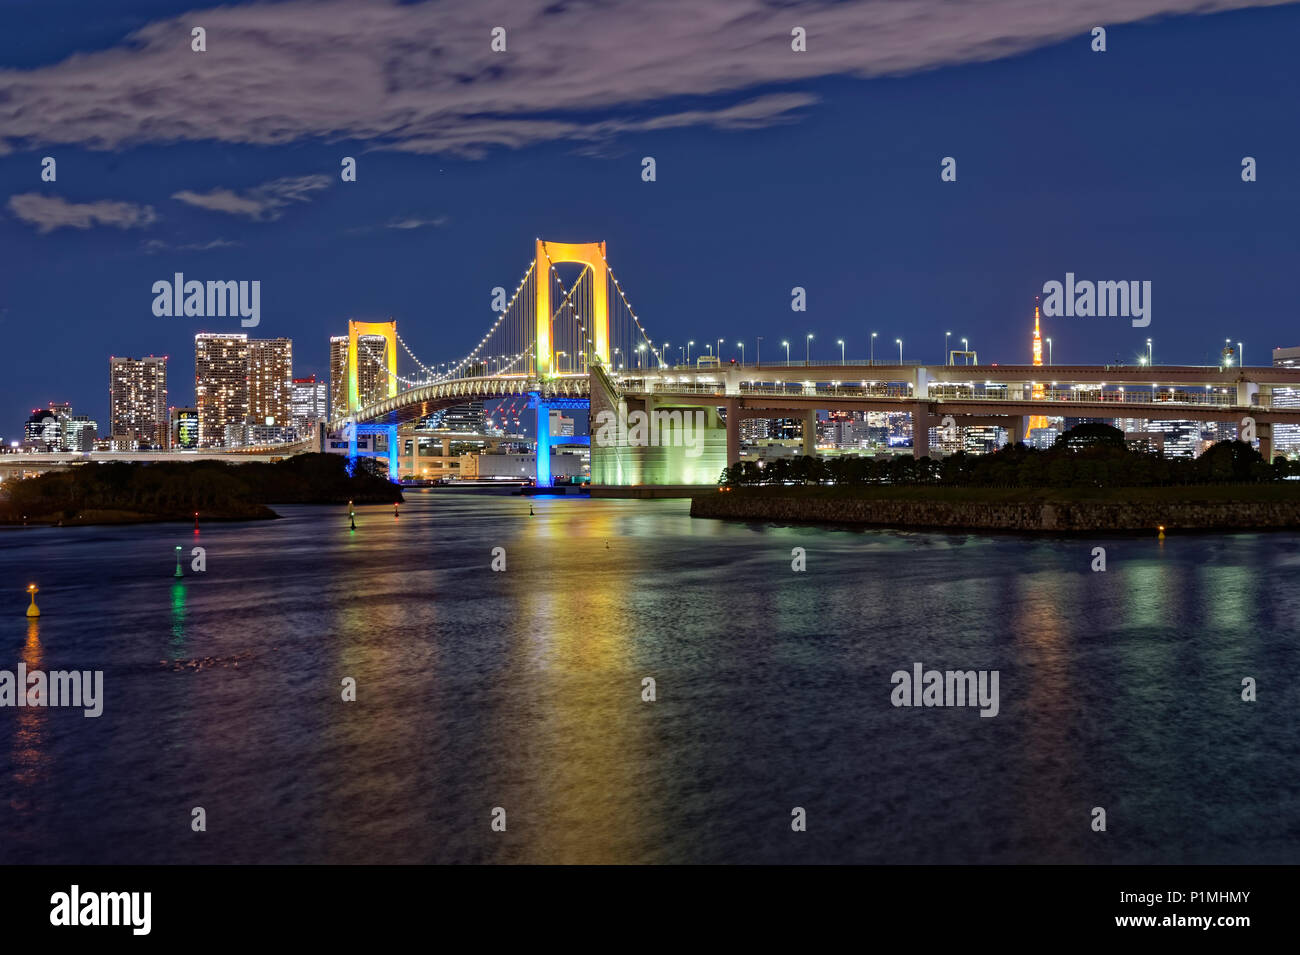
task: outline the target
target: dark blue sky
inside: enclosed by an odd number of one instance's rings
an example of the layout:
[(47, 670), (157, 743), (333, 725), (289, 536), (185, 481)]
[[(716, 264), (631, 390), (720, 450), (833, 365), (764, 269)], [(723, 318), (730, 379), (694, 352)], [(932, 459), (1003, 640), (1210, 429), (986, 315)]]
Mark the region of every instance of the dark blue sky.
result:
[[(1057, 363), (1131, 361), (1151, 336), (1158, 362), (1212, 364), (1225, 337), (1244, 340), (1248, 363), (1265, 362), (1272, 347), (1300, 344), (1294, 287), (1300, 243), (1300, 69), (1295, 51), (1300, 9), (1293, 5), (1109, 26), (1107, 53), (1091, 53), (1086, 31), (990, 62), (953, 63), (895, 76), (851, 77), (841, 71), (631, 102), (578, 103), (561, 116), (514, 110), (508, 121), (632, 122), (594, 144), (531, 134), (518, 148), (490, 144), (473, 156), (393, 149), (393, 136), (292, 134), (276, 144), (149, 132), (150, 97), (139, 95), (132, 135), (106, 149), (77, 140), (77, 92), (58, 88), (25, 101), (20, 131), (0, 153), (0, 323), (9, 345), (0, 377), (0, 436), (15, 438), (29, 409), (61, 399), (107, 423), (108, 355), (170, 354), (170, 403), (191, 403), (194, 332), (238, 329), (238, 321), (153, 317), (150, 286), (180, 270), (190, 278), (262, 280), (262, 323), (251, 335), (295, 339), (295, 374), (327, 374), (327, 338), (345, 331), (347, 318), (396, 317), (400, 333), (426, 362), (458, 358), (489, 326), (492, 286), (514, 287), (531, 257), (534, 235), (565, 241), (607, 240), (611, 264), (655, 339), (748, 341), (764, 335), (763, 357), (777, 358), (780, 340), (815, 333), (814, 357), (830, 358), (843, 337), (851, 357), (866, 357), (871, 330), (883, 358), (902, 336), (905, 357), (939, 363), (945, 330), (970, 339), (982, 361), (1028, 362), (1033, 300), (1043, 283), (1073, 271), (1081, 278), (1151, 280), (1152, 324), (1140, 330), (1119, 319), (1046, 320)], [(6, 142), (6, 100), (31, 72), (45, 85), (72, 55), (118, 47), (129, 32), (188, 8), (165, 2), (131, 2), (132, 16), (96, 3), (24, 2), (0, 11), (0, 146)], [(646, 119), (778, 94), (805, 94), (809, 100), (783, 121), (740, 130), (720, 123), (654, 125)], [(151, 208), (130, 227), (45, 228), (31, 196), (89, 205), (109, 201)], [(180, 201), (174, 195), (220, 190), (266, 203), (258, 218)], [(276, 206), (264, 183), (327, 176), (328, 184)], [(1239, 162), (1247, 154), (1258, 159), (1259, 182), (1242, 183)], [(359, 181), (340, 183), (339, 160), (358, 157)], [(584, 17), (573, 42), (603, 29), (602, 14)], [(58, 182), (40, 182), (40, 158), (58, 159)], [(940, 182), (942, 156), (957, 157), (958, 182)], [(640, 181), (640, 158), (657, 158), (658, 182)], [(808, 312), (790, 311), (790, 288), (808, 290)], [(41, 110), (52, 117), (43, 142)]]

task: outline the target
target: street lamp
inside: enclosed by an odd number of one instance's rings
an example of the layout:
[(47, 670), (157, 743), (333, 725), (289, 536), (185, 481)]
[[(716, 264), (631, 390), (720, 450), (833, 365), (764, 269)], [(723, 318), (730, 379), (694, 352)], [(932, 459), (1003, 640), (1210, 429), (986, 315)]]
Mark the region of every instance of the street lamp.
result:
[(895, 340), (899, 347), (899, 361), (900, 367), (903, 363), (902, 352), (902, 342), (901, 338)]
[(637, 367), (641, 369), (643, 362), (645, 349), (646, 347), (644, 343), (640, 343), (637, 347)]
[(690, 363), (690, 348), (694, 346), (694, 341), (688, 341), (686, 355), (686, 361), (689, 366)]
[(1154, 365), (1153, 356), (1153, 348), (1152, 339), (1148, 338), (1146, 341), (1148, 349), (1147, 360), (1148, 358), (1148, 364)]
[(790, 346), (788, 340), (783, 340), (782, 345), (785, 349), (786, 355), (785, 364), (788, 366), (790, 363), (789, 350)]
[(616, 371), (621, 369), (621, 366), (619, 362), (620, 348), (614, 348), (613, 353)]
[(723, 339), (719, 338), (717, 341), (717, 350), (716, 354), (720, 362), (721, 354)]
[(871, 332), (871, 356), (870, 361), (871, 365), (874, 365), (874, 341), (877, 336), (877, 332)]
[(662, 343), (660, 351), (660, 365), (663, 366), (663, 357), (671, 354), (668, 350), (670, 342), (666, 341)]
[(810, 365), (810, 343), (814, 336), (811, 332), (806, 336), (806, 365)]
[(837, 342), (841, 349), (841, 364), (843, 365), (845, 362), (845, 342), (840, 338)]
[(763, 336), (757, 336), (756, 361), (756, 366), (761, 366), (761, 343), (763, 339)]
[(1237, 342), (1237, 347), (1238, 351), (1237, 356), (1239, 367), (1245, 367), (1244, 362), (1244, 350), (1242, 342)]
[(1048, 364), (1051, 365), (1053, 364), (1052, 355), (1052, 340), (1050, 337), (1045, 339), (1048, 346), (1049, 354), (1049, 360)]
[(741, 350), (741, 362), (742, 368), (745, 364), (745, 346), (743, 341), (737, 343), (737, 347)]
[(951, 364), (951, 356), (948, 347), (948, 338), (953, 334), (949, 331), (945, 333), (944, 353), (945, 361), (945, 365)]
[(964, 355), (964, 363), (969, 365), (969, 353), (968, 338), (962, 338)]

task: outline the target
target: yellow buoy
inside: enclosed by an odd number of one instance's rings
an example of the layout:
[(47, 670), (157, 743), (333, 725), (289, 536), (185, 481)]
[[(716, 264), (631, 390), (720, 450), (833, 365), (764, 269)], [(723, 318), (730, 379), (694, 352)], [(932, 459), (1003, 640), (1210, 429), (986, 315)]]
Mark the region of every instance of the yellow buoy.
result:
[(37, 587), (34, 583), (29, 585), (28, 592), (31, 598), (31, 602), (26, 612), (26, 617), (40, 617), (40, 611), (35, 600), (35, 596), (38, 591)]
[(1165, 539), (1165, 527), (1162, 525), (1158, 525), (1158, 539), (1162, 540)]

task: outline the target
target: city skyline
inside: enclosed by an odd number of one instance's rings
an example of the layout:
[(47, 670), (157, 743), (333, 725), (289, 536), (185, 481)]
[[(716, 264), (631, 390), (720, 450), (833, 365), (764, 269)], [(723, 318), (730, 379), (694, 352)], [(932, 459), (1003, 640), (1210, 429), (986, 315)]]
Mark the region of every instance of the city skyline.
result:
[[(21, 410), (44, 400), (65, 400), (104, 418), (94, 368), (105, 354), (181, 354), (194, 333), (238, 330), (239, 319), (158, 318), (150, 312), (152, 282), (177, 272), (207, 280), (263, 281), (261, 337), (296, 340), (295, 373), (328, 375), (327, 340), (355, 319), (397, 318), (416, 352), (434, 361), (461, 356), (489, 311), (493, 287), (512, 288), (531, 237), (603, 235), (655, 338), (724, 337), (724, 361), (741, 337), (772, 349), (813, 332), (812, 357), (831, 358), (837, 339), (865, 358), (873, 329), (883, 344), (902, 337), (906, 357), (935, 360), (948, 329), (977, 343), (984, 361), (1025, 361), (1021, 316), (1044, 282), (1067, 273), (1154, 282), (1154, 325), (1141, 330), (1111, 319), (1044, 319), (1057, 356), (1091, 364), (1133, 359), (1154, 336), (1160, 363), (1206, 364), (1246, 320), (1247, 360), (1291, 345), (1285, 279), (1297, 248), (1290, 156), (1299, 154), (1296, 130), (1266, 119), (1295, 98), (1295, 78), (1275, 70), (1300, 19), (1295, 7), (1257, 8), (1128, 24), (1106, 4), (1069, 14), (1045, 37), (1011, 12), (1000, 28), (1017, 39), (1007, 55), (948, 50), (884, 71), (870, 50), (856, 64), (818, 22), (816, 7), (796, 4), (788, 13), (809, 23), (807, 62), (780, 40), (736, 88), (693, 97), (668, 88), (636, 109), (675, 118), (612, 131), (594, 145), (538, 128), (536, 106), (502, 120), (501, 140), (466, 149), (361, 136), (341, 119), (335, 131), (299, 129), (286, 144), (259, 143), (250, 131), (249, 103), (234, 102), (228, 136), (185, 130), (163, 142), (121, 115), (121, 136), (89, 140), (16, 104), (0, 160), (0, 255), (9, 264), (0, 291), (0, 327), (12, 332), (38, 321), (79, 344), (55, 361), (54, 342), (42, 336), (0, 385), (10, 438)], [(20, 48), (0, 37), (1, 83), (55, 84), (75, 51), (106, 58), (130, 89), (181, 7), (159, 2), (148, 18), (118, 19), (93, 7), (58, 35), (38, 29), (53, 11), (33, 9), (14, 14), (44, 40)], [(573, 26), (571, 42), (578, 48), (605, 42), (626, 24)], [(1093, 14), (1109, 18), (1109, 49), (1094, 54), (1087, 36)], [(236, 4), (221, 15), (263, 30), (258, 9)], [(533, 21), (522, 14), (515, 45), (524, 58)], [(124, 37), (150, 22), (144, 49), (132, 52)], [(502, 83), (487, 60), (474, 67), (487, 89)], [(1258, 181), (1241, 181), (1241, 157), (1258, 158)], [(807, 313), (790, 312), (790, 290), (807, 289)], [(466, 94), (441, 87), (434, 96), (454, 110)], [(941, 182), (941, 159), (956, 157), (957, 182)], [(44, 156), (58, 160), (56, 182), (40, 181)], [(339, 178), (345, 155), (357, 160), (356, 182)], [(656, 181), (642, 181), (642, 158), (657, 160)], [(1146, 13), (1186, 13), (1184, 4), (1154, 4)], [(729, 46), (727, 35), (706, 31), (700, 42)], [(51, 369), (65, 367), (68, 382), (51, 381)], [(505, 128), (533, 133), (512, 143)], [(420, 24), (420, 4), (402, 11)]]

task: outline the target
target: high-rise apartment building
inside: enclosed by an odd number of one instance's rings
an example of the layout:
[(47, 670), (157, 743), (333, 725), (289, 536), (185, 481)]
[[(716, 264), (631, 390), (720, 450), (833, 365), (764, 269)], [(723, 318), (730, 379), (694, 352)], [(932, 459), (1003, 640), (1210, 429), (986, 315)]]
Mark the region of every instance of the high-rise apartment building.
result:
[[(357, 382), (359, 402), (364, 406), (387, 396), (389, 383), (387, 367), (387, 342), (384, 336), (371, 334), (358, 336)], [(345, 335), (330, 337), (330, 415), (335, 418), (346, 417), (348, 408), (348, 359), (349, 337)]]
[(249, 393), (249, 344), (247, 335), (242, 333), (201, 333), (195, 336), (195, 394), (199, 425), (199, 444), (200, 448), (223, 447), (228, 443), (228, 428), (245, 429), (250, 410)]
[(287, 338), (253, 339), (248, 341), (248, 386), (249, 416), (253, 425), (286, 428), (292, 424), (293, 377), (292, 372), (292, 341)]
[(141, 359), (110, 357), (110, 405), (109, 436), (114, 450), (124, 451), (148, 449), (163, 450), (168, 445), (167, 357), (150, 356)]

